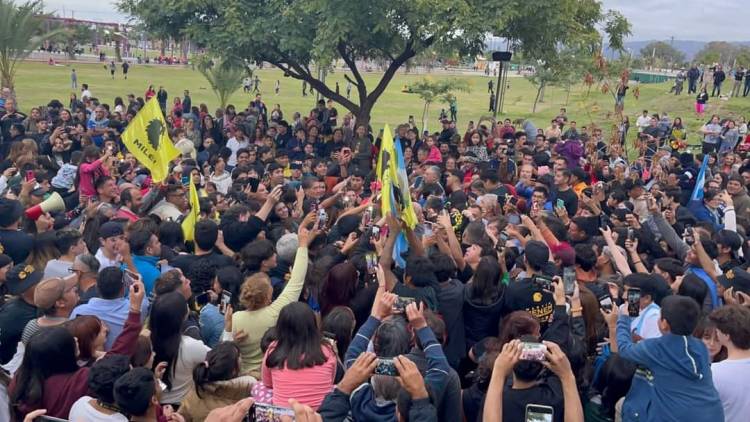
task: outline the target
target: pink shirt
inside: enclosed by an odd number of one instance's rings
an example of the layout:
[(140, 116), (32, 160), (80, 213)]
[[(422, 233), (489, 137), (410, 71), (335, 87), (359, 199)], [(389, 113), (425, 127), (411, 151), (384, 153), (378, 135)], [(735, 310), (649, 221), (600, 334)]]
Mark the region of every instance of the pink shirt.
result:
[(98, 159), (91, 163), (81, 163), (79, 167), (80, 174), (79, 177), (79, 192), (81, 196), (93, 197), (97, 193), (94, 186), (95, 180), (99, 177), (109, 175), (107, 170), (102, 165), (102, 159)]
[(337, 360), (336, 354), (331, 347), (321, 347), (327, 360), (325, 363), (313, 367), (294, 370), (289, 369), (271, 368), (266, 367), (266, 359), (276, 346), (274, 341), (269, 347), (264, 357), (262, 365), (262, 381), (267, 388), (273, 389), (273, 405), (284, 407), (289, 407), (289, 399), (293, 398), (303, 404), (307, 405), (316, 410), (322, 403), (326, 395), (332, 391), (336, 374)]

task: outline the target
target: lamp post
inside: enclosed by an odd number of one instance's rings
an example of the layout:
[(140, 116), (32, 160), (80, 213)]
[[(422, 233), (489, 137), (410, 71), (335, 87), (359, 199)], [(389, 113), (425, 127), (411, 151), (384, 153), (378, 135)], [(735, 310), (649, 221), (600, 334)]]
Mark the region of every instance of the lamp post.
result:
[(506, 51), (496, 51), (492, 53), (492, 60), (499, 63), (497, 88), (495, 94), (495, 107), (493, 117), (497, 117), (498, 113), (502, 111), (502, 105), (507, 77), (507, 69), (504, 65), (504, 62), (509, 62), (512, 56), (512, 52)]

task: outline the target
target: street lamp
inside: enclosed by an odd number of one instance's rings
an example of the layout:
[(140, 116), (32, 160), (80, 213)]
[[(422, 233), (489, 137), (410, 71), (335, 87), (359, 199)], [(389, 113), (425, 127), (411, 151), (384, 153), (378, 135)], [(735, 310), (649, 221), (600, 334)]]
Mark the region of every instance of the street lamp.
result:
[(512, 52), (506, 51), (496, 51), (492, 53), (492, 60), (499, 63), (498, 80), (497, 89), (495, 95), (495, 107), (493, 117), (497, 118), (498, 112), (502, 110), (502, 104), (507, 78), (507, 67), (504, 68), (504, 62), (509, 62), (512, 56)]

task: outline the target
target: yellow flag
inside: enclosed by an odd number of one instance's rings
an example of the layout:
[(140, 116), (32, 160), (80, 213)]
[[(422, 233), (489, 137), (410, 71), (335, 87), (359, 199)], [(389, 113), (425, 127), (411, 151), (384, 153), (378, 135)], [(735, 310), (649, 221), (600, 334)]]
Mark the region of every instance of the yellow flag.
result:
[(152, 97), (135, 116), (122, 135), (122, 140), (124, 144), (140, 163), (150, 170), (153, 182), (163, 182), (169, 174), (169, 162), (180, 154), (179, 150), (174, 146), (167, 132), (167, 125), (156, 98)]
[(413, 206), (409, 188), (409, 183), (400, 142), (397, 146), (392, 137), (390, 127), (386, 124), (384, 128), (376, 171), (377, 177), (381, 184), (381, 212), (385, 215), (389, 212), (404, 221), (409, 228), (413, 229), (417, 224), (417, 218)]
[(196, 186), (191, 180), (189, 191), (189, 202), (191, 209), (184, 219), (181, 225), (185, 240), (186, 241), (194, 241), (195, 225), (199, 219), (200, 211), (199, 198)]

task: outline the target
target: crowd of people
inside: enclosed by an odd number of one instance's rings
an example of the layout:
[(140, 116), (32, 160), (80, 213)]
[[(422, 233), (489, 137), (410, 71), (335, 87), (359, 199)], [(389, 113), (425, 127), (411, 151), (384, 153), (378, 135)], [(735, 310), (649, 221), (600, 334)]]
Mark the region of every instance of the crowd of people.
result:
[[(743, 421), (750, 411), (750, 274), (748, 270), (750, 215), (747, 122), (713, 115), (692, 138), (703, 138), (701, 151), (691, 152), (681, 119), (647, 112), (637, 118), (638, 136), (628, 136), (628, 124), (615, 129), (577, 125), (563, 109), (547, 128), (537, 128), (531, 120), (471, 122), (463, 133), (446, 117), (439, 132), (425, 134), (411, 123), (400, 124), (392, 134), (407, 173), (412, 206), (383, 197), (377, 162), (385, 134), (322, 100), (308, 113), (285, 114), (278, 104), (269, 111), (259, 92), (246, 107), (228, 106), (210, 113), (205, 103), (194, 106), (187, 90), (169, 106), (164, 88), (107, 102), (86, 85), (67, 107), (57, 98), (24, 114), (12, 92), (5, 90), (0, 98), (0, 420), (29, 421), (40, 415), (74, 421), (200, 421), (281, 420), (290, 416), (302, 421)], [(125, 148), (120, 135), (151, 96), (165, 112), (170, 137), (181, 154), (170, 163), (168, 179), (159, 181)], [(191, 211), (191, 184), (198, 190), (199, 218), (187, 242), (182, 222)], [(381, 212), (385, 200), (398, 212)]]

